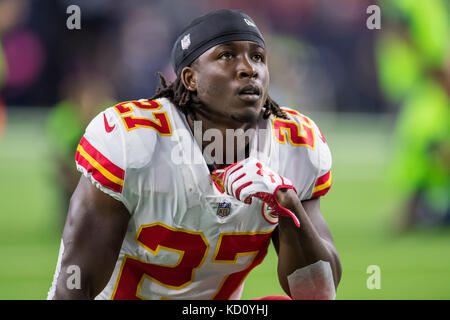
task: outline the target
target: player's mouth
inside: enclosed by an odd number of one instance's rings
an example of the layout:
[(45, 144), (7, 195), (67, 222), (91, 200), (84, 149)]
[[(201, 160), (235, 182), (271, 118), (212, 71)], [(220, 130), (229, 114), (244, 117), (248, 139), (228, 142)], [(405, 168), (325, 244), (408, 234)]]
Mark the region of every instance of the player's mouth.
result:
[(259, 87), (254, 85), (247, 85), (243, 87), (238, 91), (238, 95), (240, 99), (249, 102), (254, 102), (258, 101), (260, 97), (261, 91)]

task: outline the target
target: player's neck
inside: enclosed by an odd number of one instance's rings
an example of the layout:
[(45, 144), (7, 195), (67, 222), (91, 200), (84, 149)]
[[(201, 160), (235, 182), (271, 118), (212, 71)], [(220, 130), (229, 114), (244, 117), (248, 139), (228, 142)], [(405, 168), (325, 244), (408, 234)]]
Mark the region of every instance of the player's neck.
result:
[[(187, 121), (192, 132), (204, 155), (205, 148), (213, 149), (211, 153), (211, 160), (215, 163), (211, 166), (215, 169), (222, 168), (248, 157), (249, 155), (249, 143), (256, 131), (248, 130), (256, 127), (256, 125), (251, 125), (247, 124), (236, 128), (231, 128), (210, 118), (203, 118), (197, 115), (197, 119), (194, 120), (191, 115), (186, 115)], [(215, 147), (211, 148), (211, 143), (215, 143)], [(201, 135), (198, 133), (200, 127), (201, 129)], [(214, 129), (214, 133), (211, 130), (208, 134), (209, 129)], [(222, 145), (222, 150), (217, 149)], [(212, 139), (210, 136), (211, 131), (213, 136)], [(217, 139), (222, 139), (222, 141), (217, 141)], [(197, 124), (194, 123), (195, 120)]]
[(195, 121), (201, 121), (203, 130), (205, 131), (209, 129), (215, 129), (219, 130), (225, 134), (227, 130), (236, 130), (240, 129), (245, 131), (252, 128), (256, 128), (257, 118), (253, 119), (240, 120), (221, 113), (212, 112), (209, 110), (205, 110), (200, 108), (195, 110)]

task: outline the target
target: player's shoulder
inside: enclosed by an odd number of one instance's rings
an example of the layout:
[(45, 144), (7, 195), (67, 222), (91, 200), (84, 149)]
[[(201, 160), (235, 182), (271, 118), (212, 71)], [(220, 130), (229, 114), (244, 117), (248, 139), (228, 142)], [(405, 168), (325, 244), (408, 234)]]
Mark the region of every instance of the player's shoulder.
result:
[(299, 122), (303, 122), (309, 124), (311, 123), (311, 119), (310, 118), (294, 108), (285, 106), (282, 106), (280, 109), (287, 115), (290, 120), (298, 121)]
[[(321, 130), (315, 121), (311, 118), (295, 109), (286, 107), (282, 108), (288, 119), (277, 117), (271, 117), (272, 124), (272, 128), (276, 142), (280, 144), (280, 155), (287, 175), (291, 172), (293, 180), (299, 181), (303, 181), (307, 187), (302, 194), (303, 199), (324, 195), (328, 190), (331, 185), (331, 176), (332, 156), (327, 142)], [(298, 170), (299, 165), (303, 170)]]
[(319, 127), (315, 121), (310, 117), (293, 108), (285, 107), (281, 107), (281, 109), (288, 117), (288, 121), (293, 121), (301, 125), (305, 125), (312, 128), (314, 132), (323, 141), (325, 139)]
[[(117, 104), (107, 109), (116, 114), (116, 116), (121, 118), (125, 126), (121, 126), (128, 131), (132, 131), (139, 128), (153, 128), (160, 134), (169, 134), (168, 128), (163, 125), (166, 121), (161, 121), (164, 117), (158, 115), (169, 112), (174, 105), (166, 98), (152, 100), (144, 99), (125, 101)], [(154, 123), (161, 122), (161, 128), (157, 127)], [(144, 119), (154, 120), (152, 123)]]
[[(327, 147), (327, 142), (321, 130), (314, 120), (294, 108), (282, 107), (280, 108), (287, 116), (287, 118), (276, 117), (274, 116), (271, 117), (272, 127), (276, 141), (283, 145), (287, 146), (293, 150), (307, 150), (311, 153), (318, 152), (322, 149)], [(295, 148), (298, 147), (304, 147), (307, 149), (301, 148)]]
[[(172, 128), (170, 119), (173, 109), (173, 105), (167, 98), (163, 98), (154, 100), (144, 99), (125, 101), (117, 104), (106, 109), (98, 114), (91, 124), (102, 130), (105, 129), (105, 133), (110, 133), (117, 129), (117, 131), (125, 133), (126, 132), (130, 133), (129, 137), (139, 136), (143, 134), (154, 135), (161, 135), (166, 136), (172, 134)], [(138, 130), (147, 128), (153, 130)], [(105, 123), (105, 116), (107, 121)]]
[(159, 136), (170, 136), (172, 133), (172, 122), (170, 119), (172, 104), (166, 99), (151, 100), (145, 99), (125, 101), (108, 108), (99, 113), (90, 123), (87, 127), (84, 135), (80, 144), (89, 143), (102, 154), (109, 159), (124, 168), (129, 167), (137, 168), (145, 166), (151, 159), (153, 153), (157, 145), (160, 141)]
[(331, 167), (331, 153), (326, 140), (321, 130), (314, 120), (308, 116), (293, 108), (285, 107), (281, 107), (282, 111), (287, 115), (287, 118), (276, 117), (272, 116), (271, 118), (273, 134), (276, 143), (280, 144), (280, 150), (283, 154), (284, 158), (295, 158), (300, 161), (312, 171), (318, 171), (318, 174), (329, 171)]
[[(152, 135), (171, 135), (172, 130), (169, 117), (173, 107), (172, 103), (166, 98), (152, 100), (144, 99), (125, 101), (117, 104), (106, 109), (103, 113), (110, 117), (115, 125), (117, 121), (117, 130), (125, 132), (129, 132), (131, 137), (138, 136), (143, 134)], [(138, 130), (143, 128), (152, 129), (154, 130)]]
[(89, 123), (77, 147), (75, 158), (77, 169), (87, 177), (100, 189), (126, 204), (128, 209), (132, 207), (124, 194), (128, 194), (125, 190), (136, 181), (139, 172), (150, 164), (160, 141), (159, 137), (171, 135), (172, 131), (170, 118), (170, 109), (173, 105), (166, 99), (154, 100), (142, 99), (138, 100), (121, 102), (102, 111)]

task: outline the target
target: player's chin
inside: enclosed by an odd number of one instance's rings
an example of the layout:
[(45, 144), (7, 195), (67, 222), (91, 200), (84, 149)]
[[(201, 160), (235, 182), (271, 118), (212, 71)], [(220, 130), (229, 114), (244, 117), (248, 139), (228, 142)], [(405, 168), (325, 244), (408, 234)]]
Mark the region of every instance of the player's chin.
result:
[(243, 123), (255, 122), (257, 120), (261, 113), (263, 108), (259, 105), (246, 105), (241, 108), (232, 114), (231, 117), (234, 120)]
[(243, 123), (254, 122), (260, 115), (263, 109), (264, 103), (263, 97), (258, 95), (237, 95), (235, 100), (233, 102), (233, 110), (231, 110), (231, 118), (236, 121), (243, 122)]

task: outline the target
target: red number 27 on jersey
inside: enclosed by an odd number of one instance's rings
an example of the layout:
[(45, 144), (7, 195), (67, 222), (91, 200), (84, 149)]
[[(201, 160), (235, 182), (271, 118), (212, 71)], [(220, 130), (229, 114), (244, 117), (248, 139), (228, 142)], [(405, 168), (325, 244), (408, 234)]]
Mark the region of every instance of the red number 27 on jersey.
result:
[[(147, 279), (155, 282), (164, 287), (177, 290), (186, 287), (194, 281), (196, 269), (200, 268), (204, 263), (209, 250), (209, 245), (203, 233), (180, 229), (176, 229), (160, 223), (155, 223), (141, 226), (136, 237), (136, 241), (153, 255), (157, 255), (160, 249), (171, 251), (179, 253), (179, 260), (171, 266), (148, 263), (128, 255), (124, 257), (114, 291), (111, 299), (119, 299), (132, 300), (145, 299), (140, 293), (143, 282)], [(240, 233), (221, 233), (215, 252), (211, 263), (230, 263), (235, 264), (240, 255), (253, 255), (249, 263), (243, 270), (230, 274), (224, 278), (211, 298), (217, 300), (227, 300), (240, 285), (250, 271), (256, 266), (261, 263), (265, 256), (270, 242), (271, 231), (266, 232)]]
[[(169, 120), (166, 112), (155, 112), (163, 106), (157, 101), (143, 100), (136, 101), (130, 101), (121, 103), (113, 107), (118, 111), (119, 115), (120, 114), (125, 126), (128, 131), (139, 128), (149, 128), (153, 129), (157, 131), (162, 135), (171, 135), (172, 132)], [(135, 106), (136, 107), (143, 110), (153, 110), (152, 115), (154, 119), (147, 118), (143, 117), (135, 117), (131, 114), (134, 110)]]

